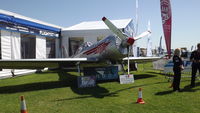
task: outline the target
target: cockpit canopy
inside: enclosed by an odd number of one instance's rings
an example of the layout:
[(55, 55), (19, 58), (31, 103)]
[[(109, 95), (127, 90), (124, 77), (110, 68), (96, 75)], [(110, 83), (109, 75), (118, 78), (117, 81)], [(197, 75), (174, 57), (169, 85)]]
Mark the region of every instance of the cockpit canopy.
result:
[(87, 48), (91, 46), (93, 44), (90, 42), (86, 42), (84, 43), (81, 45), (80, 45), (75, 54), (81, 53), (83, 51)]

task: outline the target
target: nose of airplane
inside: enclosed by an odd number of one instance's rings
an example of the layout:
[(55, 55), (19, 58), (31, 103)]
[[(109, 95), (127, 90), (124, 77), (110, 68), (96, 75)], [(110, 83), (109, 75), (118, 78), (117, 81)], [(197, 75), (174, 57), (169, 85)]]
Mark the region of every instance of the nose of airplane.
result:
[(127, 40), (127, 45), (133, 45), (135, 41), (136, 40), (132, 37), (129, 37)]

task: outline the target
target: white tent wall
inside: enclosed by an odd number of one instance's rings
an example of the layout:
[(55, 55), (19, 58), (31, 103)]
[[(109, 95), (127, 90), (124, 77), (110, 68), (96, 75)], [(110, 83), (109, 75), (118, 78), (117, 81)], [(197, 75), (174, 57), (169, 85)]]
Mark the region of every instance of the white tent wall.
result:
[(61, 52), (60, 43), (60, 39), (56, 38), (55, 43), (56, 52), (55, 50), (56, 54), (56, 58), (60, 58), (61, 56)]
[[(34, 34), (30, 32), (26, 32), (26, 30), (22, 31), (20, 31), (26, 28), (26, 26), (22, 27), (16, 26), (1, 26), (0, 32), (1, 44), (0, 43), (1, 49), (1, 59), (9, 60), (10, 59), (21, 59), (21, 36), (20, 32), (29, 33), (32, 35), (40, 35), (42, 34)], [(16, 18), (18, 18), (27, 21), (40, 24), (46, 26), (52, 27), (58, 29), (54, 32), (57, 32), (56, 35), (61, 31), (59, 30), (63, 28), (62, 27), (51, 24), (34, 19), (20, 15), (18, 14), (3, 10), (0, 9), (0, 14), (4, 15), (4, 18), (7, 18), (7, 16), (15, 19)], [(47, 34), (48, 35), (42, 35), (45, 36), (43, 37), (37, 36), (36, 37), (36, 58), (46, 58), (46, 38), (44, 38), (46, 36), (52, 36)], [(14, 73), (14, 75), (25, 74), (35, 72), (35, 70), (19, 70), (3, 69), (1, 70), (0, 71), (0, 78), (6, 78), (11, 77)], [(60, 49), (60, 43), (58, 38), (58, 40), (56, 39), (58, 42), (56, 42), (56, 52)], [(56, 53), (56, 57), (60, 55), (60, 54), (59, 50), (58, 53)], [(0, 20), (4, 22), (4, 19), (2, 19)], [(12, 21), (8, 21), (10, 22), (14, 22), (14, 20)], [(7, 30), (2, 30), (2, 29), (6, 29)], [(18, 23), (21, 24), (21, 22)], [(14, 24), (16, 24), (15, 22)], [(57, 44), (58, 43), (58, 47)], [(12, 32), (13, 31), (15, 32)], [(57, 39), (57, 36), (56, 37)]]
[(1, 43), (2, 55), (2, 59), (11, 59), (11, 32), (7, 31), (1, 30)]
[[(36, 59), (45, 59), (46, 57), (46, 38), (41, 36), (36, 36)], [(30, 73), (32, 73), (36, 72), (36, 70), (24, 69), (17, 69), (19, 70), (16, 69), (11, 71), (14, 73), (12, 74), (17, 75), (22, 75)], [(19, 49), (21, 44), (19, 43), (18, 43), (18, 44)], [(21, 55), (20, 53), (20, 56), (18, 56), (19, 59)], [(20, 42), (19, 40), (18, 42)], [(20, 40), (20, 37), (19, 38)]]
[(84, 38), (84, 42), (91, 42), (93, 44), (97, 42), (97, 36), (85, 36)]
[[(20, 33), (16, 32), (9, 32), (11, 33), (10, 37), (11, 41), (11, 59), (21, 59), (21, 40)], [(11, 72), (12, 72), (11, 75), (13, 76), (25, 74), (35, 72), (35, 70), (20, 69), (12, 69)]]
[[(21, 42), (20, 33), (17, 32), (13, 32), (9, 31), (1, 30), (1, 43), (2, 55), (2, 59), (21, 59)], [(4, 70), (0, 71), (0, 78), (5, 78), (12, 77), (14, 75), (19, 75), (35, 72), (35, 70), (19, 69), (2, 69)]]
[(65, 36), (61, 38), (62, 42), (61, 40), (61, 56), (62, 58), (66, 58), (69, 57), (69, 50), (68, 52), (69, 44), (69, 37), (65, 37)]
[[(10, 38), (11, 32), (3, 30), (1, 30), (1, 48), (2, 54), (1, 52), (2, 56), (2, 59), (11, 59), (11, 36)], [(4, 70), (0, 71), (0, 78), (4, 78), (12, 76), (11, 75), (11, 69), (2, 69)]]
[(137, 42), (138, 41), (134, 42), (134, 44), (132, 46), (132, 52), (134, 53), (132, 53), (134, 57), (138, 57), (139, 56), (138, 51), (137, 47), (138, 49)]
[(41, 36), (36, 36), (36, 59), (45, 59), (46, 57), (46, 38)]
[[(46, 38), (44, 38), (46, 37), (36, 36), (36, 59), (41, 59), (44, 58), (42, 59), (46, 58)], [(30, 73), (32, 73), (36, 72), (36, 70), (26, 69), (16, 69), (12, 70), (12, 71), (15, 76), (18, 75), (16, 76), (21, 75), (22, 75)], [(21, 41), (19, 44), (18, 42), (19, 46), (18, 47), (22, 46), (21, 45)], [(20, 53), (20, 59), (21, 57), (21, 51)], [(20, 37), (19, 39), (21, 40)]]
[(10, 37), (11, 41), (11, 59), (21, 59), (21, 48), (20, 45), (21, 47), (21, 42), (20, 33), (16, 32), (9, 32), (11, 33)]

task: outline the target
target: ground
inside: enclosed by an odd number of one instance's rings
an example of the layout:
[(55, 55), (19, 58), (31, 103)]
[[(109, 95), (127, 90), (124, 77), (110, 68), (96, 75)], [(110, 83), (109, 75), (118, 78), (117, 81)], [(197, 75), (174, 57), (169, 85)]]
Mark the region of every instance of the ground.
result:
[[(200, 82), (198, 79), (196, 82), (196, 88), (189, 88), (190, 82), (190, 78), (181, 78), (181, 92), (173, 92), (171, 88), (169, 88), (170, 84), (168, 81), (160, 71), (152, 70), (151, 68), (151, 64), (140, 64), (138, 71), (130, 72), (135, 75), (135, 82), (132, 84), (126, 84), (122, 85), (117, 81), (113, 81), (103, 82), (97, 83), (97, 86), (93, 88), (77, 88), (77, 79), (78, 73), (74, 72), (67, 72), (63, 70), (49, 71), (37, 74), (33, 74), (24, 76), (0, 80), (0, 113), (16, 113), (20, 111), (20, 96), (24, 95), (25, 97), (28, 113), (137, 113), (141, 112), (146, 113), (200, 113)], [(143, 99), (145, 102), (145, 104), (136, 104), (138, 96), (138, 88), (142, 88)]]

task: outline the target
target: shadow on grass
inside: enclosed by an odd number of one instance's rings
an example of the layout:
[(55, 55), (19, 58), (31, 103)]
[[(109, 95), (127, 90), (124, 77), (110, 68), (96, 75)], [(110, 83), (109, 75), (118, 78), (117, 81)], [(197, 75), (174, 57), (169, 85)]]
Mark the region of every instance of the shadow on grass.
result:
[(197, 83), (196, 83), (194, 88), (191, 88), (190, 84), (184, 87), (181, 91), (184, 92), (194, 92), (198, 90), (200, 90), (200, 88), (197, 88), (200, 86), (200, 82), (199, 82)]
[(158, 72), (148, 71), (148, 73), (159, 75), (166, 75), (162, 72)]
[[(77, 94), (82, 95), (86, 95), (88, 96), (77, 97), (80, 98), (86, 98), (90, 97), (101, 98), (105, 98), (103, 97), (108, 96), (109, 91), (106, 89), (102, 87), (100, 87), (97, 83), (96, 87), (84, 88), (78, 88), (77, 83), (78, 85), (77, 80), (77, 76), (72, 75), (67, 72), (61, 71), (63, 72), (58, 74), (60, 79), (62, 79), (60, 80), (67, 79), (64, 81), (68, 82), (69, 85), (72, 91)], [(67, 73), (67, 78), (65, 78), (65, 77)], [(111, 97), (111, 94), (110, 95)]]
[[(76, 80), (72, 80), (74, 81), (71, 84), (71, 88), (74, 93), (81, 95), (84, 95), (82, 96), (74, 97), (70, 98), (58, 99), (55, 101), (62, 101), (71, 100), (78, 99), (89, 98), (93, 97), (98, 98), (111, 97), (115, 97), (119, 96), (117, 94), (120, 92), (134, 88), (150, 85), (152, 84), (147, 84), (136, 86), (134, 86), (118, 90), (113, 92), (108, 92), (110, 91), (104, 88), (99, 86), (98, 84), (108, 82), (116, 82), (116, 80), (102, 81), (98, 81), (98, 83), (96, 87), (88, 88), (77, 88), (77, 84)], [(152, 77), (156, 77), (156, 76), (148, 74), (136, 74), (138, 75), (134, 75), (135, 80), (139, 79), (143, 79)], [(161, 82), (157, 83), (155, 84), (160, 84)]]
[[(57, 73), (58, 73), (59, 79), (60, 80), (55, 81), (39, 82), (33, 83), (23, 84), (8, 86), (4, 86), (0, 87), (0, 94), (7, 94), (23, 92), (36, 91), (41, 90), (45, 90), (59, 88), (66, 87), (70, 87), (73, 92), (80, 95), (91, 95), (88, 97), (103, 98), (105, 96), (110, 96), (114, 94), (108, 94), (109, 92), (108, 90), (104, 88), (97, 85), (96, 87), (90, 88), (78, 88), (77, 85), (77, 76), (71, 74), (65, 71), (61, 70), (58, 70), (52, 73)], [(48, 74), (49, 72), (46, 72), (42, 74)], [(81, 98), (83, 98), (82, 96)], [(50, 72), (51, 73), (53, 72)]]
[(146, 74), (136, 74), (138, 75), (134, 75), (134, 79), (136, 80), (139, 79), (143, 79), (152, 77), (156, 77), (156, 75)]
[(116, 97), (117, 95), (117, 93), (108, 93), (110, 92), (106, 89), (102, 87), (100, 87), (97, 85), (96, 87), (88, 88), (72, 88), (72, 91), (80, 95), (84, 95), (82, 96), (81, 96), (70, 98), (58, 99), (55, 101), (62, 101), (73, 100), (77, 99), (90, 98), (94, 97), (95, 98), (113, 97)]
[[(94, 93), (91, 95), (82, 96), (70, 98), (60, 99), (55, 100), (58, 101), (62, 101), (73, 100), (87, 98), (95, 97), (98, 98), (111, 97), (115, 97), (119, 96), (117, 95), (120, 91), (121, 92), (125, 90), (128, 90), (133, 88), (145, 86), (146, 85), (142, 85), (138, 86), (134, 86), (118, 90), (113, 92), (109, 92), (109, 91), (99, 93), (98, 89), (99, 91), (98, 87), (94, 88), (91, 88), (88, 90), (92, 91), (90, 90), (95, 90), (91, 92), (97, 92), (95, 93)], [(84, 92), (85, 95), (86, 93), (88, 88), (84, 88), (82, 89), (81, 90), (83, 91), (80, 91), (80, 89), (79, 90), (80, 92)]]
[[(87, 98), (96, 97), (97, 95), (98, 98), (111, 97), (117, 97), (118, 95), (117, 94), (123, 91), (132, 89), (136, 88), (140, 88), (144, 86), (155, 85), (153, 84), (158, 84), (167, 83), (165, 82), (156, 82), (158, 83), (146, 84), (141, 85), (133, 86), (126, 88), (121, 89), (111, 92), (98, 93), (95, 95), (82, 96), (70, 98), (58, 99), (54, 101), (62, 101), (73, 100)], [(83, 90), (83, 92), (85, 92), (85, 89), (88, 89), (86, 88), (81, 90)], [(96, 90), (95, 87), (94, 90)]]
[[(70, 87), (73, 92), (79, 95), (83, 95), (82, 96), (73, 98), (61, 99), (58, 101), (65, 100), (71, 100), (76, 99), (93, 97), (97, 98), (112, 97), (117, 96), (117, 92), (118, 93), (125, 90), (133, 88), (145, 86), (150, 84), (139, 85), (141, 86), (135, 86), (123, 89), (118, 90), (113, 92), (109, 92), (109, 90), (105, 88), (101, 87), (97, 84), (97, 86), (92, 88), (78, 88), (77, 85), (77, 76), (72, 74), (71, 74), (65, 70), (54, 70), (56, 71), (44, 72), (43, 72), (39, 74), (57, 73), (59, 77), (59, 80), (42, 82), (31, 83), (23, 84), (8, 86), (4, 86), (0, 87), (0, 94), (7, 94), (23, 92), (36, 91), (41, 90), (45, 90), (59, 88), (66, 87)], [(138, 74), (136, 75), (135, 76), (135, 80), (140, 79), (148, 78), (151, 77), (155, 77), (155, 75), (145, 74)], [(99, 82), (101, 83), (105, 82), (103, 81)], [(104, 81), (107, 82), (109, 81)]]
[[(44, 90), (58, 88), (64, 87), (68, 87), (70, 86), (69, 82), (64, 81), (69, 77), (67, 77), (68, 75), (67, 76), (63, 76), (59, 78), (59, 81), (55, 81), (41, 82), (32, 83), (24, 84), (17, 85), (7, 86), (0, 87), (0, 94), (7, 94), (11, 93), (26, 92), (31, 91)], [(58, 73), (62, 73), (62, 71), (58, 71)], [(72, 77), (73, 79), (73, 76)]]
[[(185, 86), (184, 88), (179, 91), (181, 92), (194, 92), (200, 90), (200, 88), (196, 88), (200, 86), (200, 82), (199, 82), (195, 84), (197, 85), (193, 88), (190, 87), (190, 85)], [(158, 92), (154, 95), (164, 95), (169, 94), (175, 92), (173, 90), (169, 90), (169, 91)]]
[(174, 92), (173, 90), (167, 90), (169, 91), (158, 92), (154, 95), (163, 95), (170, 94)]

